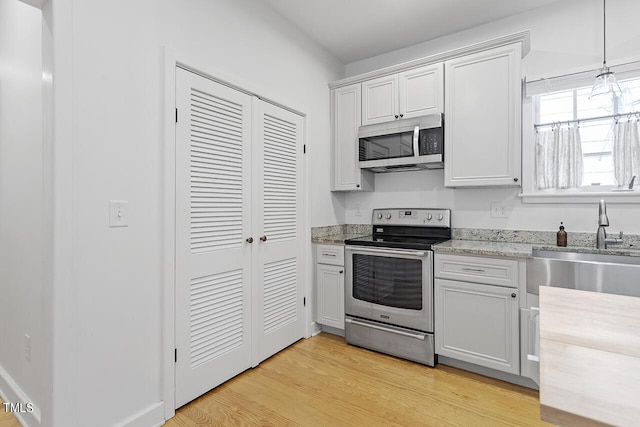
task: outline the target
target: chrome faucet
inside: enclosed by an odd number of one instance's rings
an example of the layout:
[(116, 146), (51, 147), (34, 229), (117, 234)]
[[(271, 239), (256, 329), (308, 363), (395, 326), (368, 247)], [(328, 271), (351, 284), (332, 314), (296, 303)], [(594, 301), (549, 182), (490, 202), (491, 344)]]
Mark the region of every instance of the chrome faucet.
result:
[(606, 249), (608, 244), (623, 244), (623, 232), (621, 231), (618, 238), (608, 238), (605, 227), (609, 227), (609, 222), (608, 217), (606, 213), (606, 205), (604, 200), (600, 200), (599, 205), (599, 216), (598, 225), (599, 225), (596, 237), (596, 249)]

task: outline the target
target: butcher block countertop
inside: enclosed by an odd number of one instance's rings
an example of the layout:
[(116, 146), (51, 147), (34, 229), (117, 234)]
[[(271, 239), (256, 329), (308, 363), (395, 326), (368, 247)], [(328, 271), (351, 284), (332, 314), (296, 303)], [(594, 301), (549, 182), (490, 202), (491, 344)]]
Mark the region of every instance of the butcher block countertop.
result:
[(637, 426), (640, 419), (640, 298), (544, 286), (540, 288), (540, 391), (541, 419), (562, 426), (600, 426), (604, 425), (627, 426)]

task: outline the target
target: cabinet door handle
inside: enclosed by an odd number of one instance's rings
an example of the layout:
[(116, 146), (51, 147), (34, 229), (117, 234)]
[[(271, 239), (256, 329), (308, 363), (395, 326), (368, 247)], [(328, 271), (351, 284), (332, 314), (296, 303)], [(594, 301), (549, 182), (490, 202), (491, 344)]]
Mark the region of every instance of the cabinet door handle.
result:
[(395, 115), (395, 118), (397, 119), (400, 117), (397, 115)]
[(253, 243), (254, 239), (251, 237), (250, 237), (246, 239), (246, 242), (250, 243), (249, 244)]
[(403, 116), (403, 114), (398, 115), (400, 116), (401, 119)]
[(336, 257), (337, 255), (335, 253), (323, 252), (322, 255), (324, 257)]
[(512, 298), (516, 298), (517, 294), (516, 293), (512, 293), (511, 296)]
[(343, 274), (343, 272), (345, 271), (341, 270), (340, 269), (339, 274)]
[(519, 180), (519, 178), (515, 177), (513, 178), (514, 182), (518, 182)]
[(483, 273), (486, 271), (483, 269), (466, 268), (462, 268), (462, 271), (472, 272)]
[(267, 241), (267, 237), (268, 236), (264, 235), (258, 239), (263, 242)]

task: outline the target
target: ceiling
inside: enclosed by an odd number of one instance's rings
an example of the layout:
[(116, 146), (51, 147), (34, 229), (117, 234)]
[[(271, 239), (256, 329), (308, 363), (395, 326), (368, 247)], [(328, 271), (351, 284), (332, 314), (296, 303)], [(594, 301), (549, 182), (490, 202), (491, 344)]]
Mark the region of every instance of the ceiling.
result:
[(345, 64), (353, 62), (450, 34), (553, 3), (560, 0), (359, 0), (263, 0), (270, 6)]

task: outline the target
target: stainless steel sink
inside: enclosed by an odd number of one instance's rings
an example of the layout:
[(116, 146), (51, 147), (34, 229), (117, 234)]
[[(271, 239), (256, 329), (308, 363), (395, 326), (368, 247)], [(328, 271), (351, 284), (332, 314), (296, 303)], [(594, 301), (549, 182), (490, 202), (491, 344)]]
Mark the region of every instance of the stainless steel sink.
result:
[(534, 250), (531, 258), (527, 260), (527, 292), (538, 295), (540, 286), (550, 286), (623, 295), (640, 297), (640, 257), (606, 254), (597, 254), (540, 250)]

